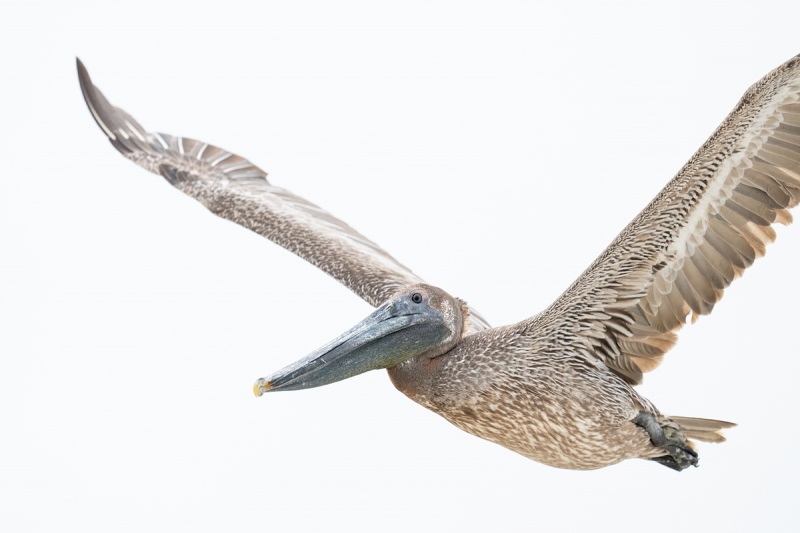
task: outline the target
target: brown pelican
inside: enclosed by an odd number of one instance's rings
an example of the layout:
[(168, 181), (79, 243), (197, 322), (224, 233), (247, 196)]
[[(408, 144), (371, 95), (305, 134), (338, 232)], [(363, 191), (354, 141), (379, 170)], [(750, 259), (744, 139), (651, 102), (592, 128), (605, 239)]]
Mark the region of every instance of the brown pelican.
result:
[(771, 224), (791, 222), (790, 208), (800, 202), (800, 55), (783, 64), (752, 86), (697, 153), (570, 287), (543, 312), (513, 324), (493, 328), (465, 302), (425, 282), (368, 239), (317, 206), (267, 181), (265, 172), (240, 156), (192, 139), (148, 132), (124, 111), (113, 106), (92, 83), (84, 66), (78, 61), (79, 80), (88, 108), (117, 151), (204, 204), (211, 212), (257, 232), (327, 272), (376, 308), (365, 320), (305, 358), (255, 383), (255, 393), (316, 387), (385, 367), (394, 385), (407, 396), (470, 433), (499, 444), (536, 461), (561, 468), (594, 469), (632, 458), (651, 459), (679, 471), (698, 462), (692, 439), (714, 442), (725, 440), (719, 431), (734, 424), (714, 420), (665, 416), (633, 389), (677, 341), (677, 331), (690, 319), (710, 313), (728, 285), (765, 252), (765, 245), (776, 238)]

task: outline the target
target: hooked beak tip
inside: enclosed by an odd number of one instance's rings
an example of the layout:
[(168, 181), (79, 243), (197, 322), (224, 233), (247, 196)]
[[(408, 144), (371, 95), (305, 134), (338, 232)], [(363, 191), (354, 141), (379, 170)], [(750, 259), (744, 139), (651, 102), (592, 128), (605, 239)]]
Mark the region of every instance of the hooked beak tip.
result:
[(253, 388), (254, 396), (259, 397), (273, 388), (264, 378), (259, 378), (254, 384)]

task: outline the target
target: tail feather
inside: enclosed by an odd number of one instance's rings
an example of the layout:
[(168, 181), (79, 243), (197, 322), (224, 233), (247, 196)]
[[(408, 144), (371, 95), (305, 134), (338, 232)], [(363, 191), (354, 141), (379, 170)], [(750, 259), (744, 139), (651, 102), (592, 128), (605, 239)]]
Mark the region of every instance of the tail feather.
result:
[(721, 430), (735, 427), (736, 423), (709, 419), (685, 417), (671, 416), (670, 419), (679, 426), (687, 438), (694, 439), (698, 441), (720, 443), (726, 440)]

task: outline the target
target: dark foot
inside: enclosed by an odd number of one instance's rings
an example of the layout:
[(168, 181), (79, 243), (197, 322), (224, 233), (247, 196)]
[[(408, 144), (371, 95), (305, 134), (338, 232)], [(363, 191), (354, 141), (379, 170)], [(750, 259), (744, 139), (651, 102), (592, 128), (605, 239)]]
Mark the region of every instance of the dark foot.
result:
[(698, 466), (698, 455), (686, 442), (684, 435), (676, 428), (660, 425), (653, 415), (642, 411), (632, 421), (647, 431), (653, 444), (667, 452), (662, 456), (651, 459), (678, 472), (690, 466)]

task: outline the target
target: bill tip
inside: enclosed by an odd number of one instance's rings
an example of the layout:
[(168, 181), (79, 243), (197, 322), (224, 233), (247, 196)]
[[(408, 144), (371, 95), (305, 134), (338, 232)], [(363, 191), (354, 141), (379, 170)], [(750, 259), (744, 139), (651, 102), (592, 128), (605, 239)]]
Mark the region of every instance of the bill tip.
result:
[(253, 384), (253, 391), (255, 396), (258, 397), (262, 396), (264, 393), (272, 389), (272, 386), (264, 378), (260, 378)]

